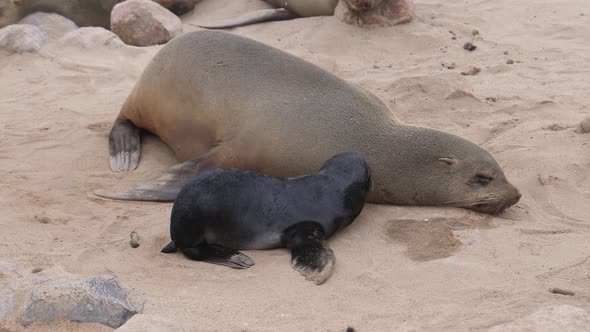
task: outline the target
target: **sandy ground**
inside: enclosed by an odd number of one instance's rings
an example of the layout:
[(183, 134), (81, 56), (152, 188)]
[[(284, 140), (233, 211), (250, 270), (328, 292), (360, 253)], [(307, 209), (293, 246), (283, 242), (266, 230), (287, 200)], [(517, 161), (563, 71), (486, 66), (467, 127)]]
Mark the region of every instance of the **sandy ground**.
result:
[[(159, 250), (168, 240), (170, 204), (104, 201), (92, 195), (92, 191), (155, 176), (176, 162), (170, 150), (156, 138), (146, 138), (140, 167), (132, 173), (116, 174), (108, 170), (107, 135), (116, 114), (144, 67), (161, 47), (83, 50), (48, 44), (38, 54), (0, 55), (0, 260), (14, 262), (26, 276), (35, 268), (43, 269), (38, 276), (86, 276), (114, 271), (126, 287), (139, 290), (147, 301), (144, 312), (171, 318), (207, 331), (340, 331), (350, 325), (361, 331), (446, 330), (478, 330), (511, 321), (551, 304), (570, 304), (590, 311), (590, 134), (579, 134), (575, 127), (590, 111), (590, 3), (586, 0), (549, 1), (535, 0), (416, 0), (416, 19), (410, 24), (384, 29), (363, 29), (343, 24), (333, 17), (318, 17), (250, 26), (231, 30), (301, 57), (369, 89), (382, 98), (402, 121), (453, 132), (480, 144), (493, 153), (523, 195), (520, 202), (495, 218), (462, 209), (368, 205), (356, 222), (329, 241), (338, 259), (335, 274), (321, 287), (306, 281), (291, 269), (287, 250), (245, 251), (257, 264), (248, 271), (189, 261), (180, 255), (162, 255)], [(185, 31), (198, 29), (189, 25), (265, 7), (260, 1), (206, 0), (183, 19)], [(129, 233), (135, 229), (143, 239), (137, 250), (128, 245)], [(561, 296), (547, 292), (553, 286), (577, 292), (575, 296)], [(96, 326), (61, 324), (63, 330), (98, 330)], [(482, 68), (474, 77), (459, 74), (473, 65)], [(478, 47), (473, 53), (465, 51), (462, 44), (471, 41)]]

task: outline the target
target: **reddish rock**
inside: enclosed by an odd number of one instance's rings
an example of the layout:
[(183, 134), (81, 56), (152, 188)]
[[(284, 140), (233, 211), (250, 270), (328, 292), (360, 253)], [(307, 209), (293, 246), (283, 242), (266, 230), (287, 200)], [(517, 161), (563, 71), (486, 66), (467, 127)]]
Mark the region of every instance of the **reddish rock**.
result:
[(128, 0), (114, 6), (111, 15), (111, 31), (118, 35), (123, 42), (130, 45), (139, 46), (149, 46), (165, 43), (182, 33), (182, 24), (179, 18), (168, 10), (153, 1), (147, 0)]

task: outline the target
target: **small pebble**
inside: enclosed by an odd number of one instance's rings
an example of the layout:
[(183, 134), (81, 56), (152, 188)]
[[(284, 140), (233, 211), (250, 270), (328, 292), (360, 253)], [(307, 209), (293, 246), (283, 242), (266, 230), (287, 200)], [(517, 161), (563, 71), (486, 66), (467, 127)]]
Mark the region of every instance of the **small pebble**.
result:
[(479, 35), (480, 34), (478, 29), (473, 29), (472, 31), (472, 35), (475, 36)]
[(457, 66), (456, 65), (454, 62), (450, 64), (445, 63), (441, 63), (443, 64), (441, 65), (447, 69), (453, 69)]
[(36, 267), (38, 268), (33, 268), (31, 272), (32, 273), (38, 273), (44, 270), (41, 268)]
[(497, 100), (497, 98), (493, 97), (487, 97), (486, 100), (490, 102), (496, 102)]
[(506, 62), (506, 64), (514, 64), (514, 60), (510, 59), (509, 58)]
[(477, 50), (477, 46), (470, 42), (468, 42), (464, 44), (463, 48), (466, 50), (471, 52), (475, 50), (476, 48)]
[(571, 296), (575, 295), (575, 292), (558, 288), (551, 288), (550, 287), (549, 292), (555, 294)]
[(463, 75), (470, 76), (478, 74), (481, 70), (479, 67), (473, 66), (474, 67), (471, 67), (467, 70), (460, 73)]
[(590, 133), (590, 115), (588, 115), (582, 120), (580, 124), (581, 132), (584, 133)]
[(136, 248), (140, 246), (140, 242), (139, 244), (140, 239), (139, 235), (134, 231), (133, 230), (130, 234), (130, 239), (129, 243), (132, 248)]

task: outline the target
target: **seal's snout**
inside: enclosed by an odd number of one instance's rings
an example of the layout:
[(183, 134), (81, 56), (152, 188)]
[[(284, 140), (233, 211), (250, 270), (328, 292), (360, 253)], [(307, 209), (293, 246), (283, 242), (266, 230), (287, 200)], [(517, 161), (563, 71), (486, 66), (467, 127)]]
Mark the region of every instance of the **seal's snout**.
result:
[(506, 203), (504, 209), (509, 207), (518, 203), (520, 199), (522, 196), (521, 192), (515, 187), (511, 185), (511, 189), (509, 192), (506, 196)]
[(508, 186), (503, 190), (488, 194), (483, 196), (479, 198), (476, 204), (469, 205), (468, 207), (479, 212), (491, 214), (496, 214), (501, 212), (517, 203), (521, 199), (522, 195), (518, 189), (512, 185), (506, 182)]
[(520, 199), (522, 196), (521, 192), (516, 188), (514, 188), (515, 192), (514, 198), (514, 202), (511, 204), (513, 205), (517, 203)]

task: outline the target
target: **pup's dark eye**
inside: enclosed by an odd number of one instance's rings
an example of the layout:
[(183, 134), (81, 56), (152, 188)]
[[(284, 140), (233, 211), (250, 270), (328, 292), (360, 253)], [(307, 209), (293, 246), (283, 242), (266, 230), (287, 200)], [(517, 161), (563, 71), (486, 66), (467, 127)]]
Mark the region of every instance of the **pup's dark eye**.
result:
[(482, 185), (486, 185), (492, 181), (494, 179), (491, 177), (479, 174), (475, 176), (474, 181), (474, 182)]

